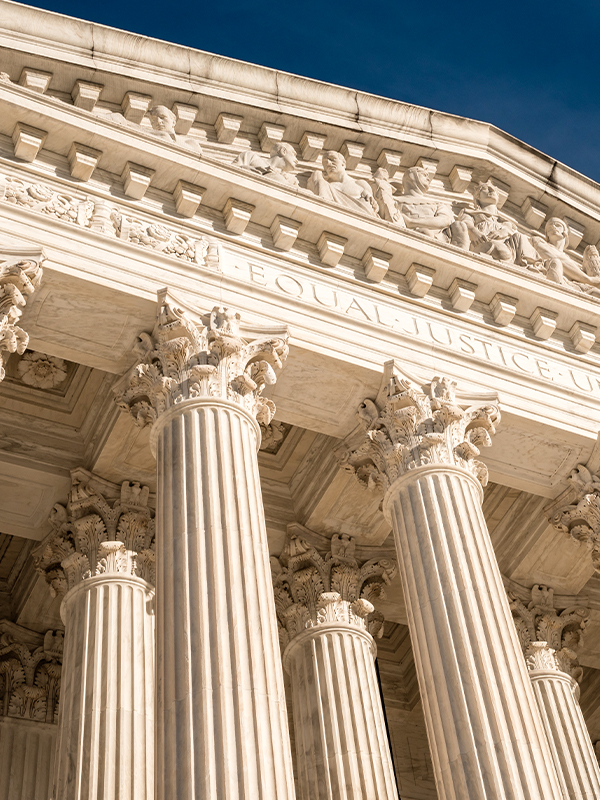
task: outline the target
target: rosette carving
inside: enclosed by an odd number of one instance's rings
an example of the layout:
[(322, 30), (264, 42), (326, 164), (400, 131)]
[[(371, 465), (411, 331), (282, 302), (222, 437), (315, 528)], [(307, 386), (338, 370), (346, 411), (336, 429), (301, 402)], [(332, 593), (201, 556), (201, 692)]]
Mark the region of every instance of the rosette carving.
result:
[(29, 250), (2, 247), (0, 251), (0, 381), (5, 377), (5, 359), (14, 352), (23, 354), (28, 344), (29, 335), (17, 324), (21, 317), (28, 297), (34, 292), (41, 282), (44, 256), (42, 250), (33, 248)]
[(287, 329), (279, 329), (279, 336), (269, 335), (254, 340), (241, 336), (240, 315), (229, 309), (216, 307), (196, 323), (187, 312), (168, 297), (167, 290), (159, 291), (158, 318), (152, 336), (142, 333), (137, 351), (141, 357), (140, 361), (115, 389), (119, 407), (131, 414), (136, 424), (141, 427), (152, 424), (169, 407), (187, 400), (205, 397), (221, 398), (235, 402), (254, 416), (261, 425), (269, 425), (275, 411), (274, 403), (261, 395), (264, 387), (276, 383), (275, 369), (280, 369), (288, 354)]
[(397, 563), (391, 559), (371, 559), (361, 563), (355, 556), (355, 542), (351, 537), (342, 534), (332, 536), (330, 551), (324, 555), (320, 554), (314, 546), (299, 536), (290, 534), (279, 559), (271, 558), (276, 607), (283, 648), (297, 635), (308, 628), (330, 623), (342, 623), (363, 629), (378, 637), (383, 633), (383, 615), (375, 609), (373, 603), (385, 597), (385, 587), (397, 573)]
[(592, 560), (595, 569), (600, 571), (600, 475), (594, 474), (585, 466), (580, 464), (572, 472), (569, 478), (569, 487), (549, 509), (549, 520), (555, 528), (568, 535), (576, 541), (584, 543), (590, 548)]
[(590, 614), (589, 609), (574, 605), (564, 608), (556, 607), (553, 588), (536, 584), (531, 591), (531, 601), (527, 605), (513, 592), (508, 592), (509, 603), (520, 643), (524, 653), (529, 670), (550, 669), (565, 672), (579, 682), (583, 672), (578, 661), (577, 653), (583, 642), (583, 632)]
[(155, 533), (154, 512), (148, 506), (149, 490), (138, 483), (124, 482), (120, 488), (99, 479), (83, 470), (77, 470), (72, 473), (72, 486), (67, 506), (55, 505), (50, 518), (53, 529), (34, 553), (36, 568), (46, 578), (53, 596), (65, 593), (82, 581), (97, 575), (118, 573), (139, 576), (154, 585), (155, 578), (154, 537)]
[(358, 409), (358, 416), (366, 437), (356, 449), (338, 448), (337, 454), (342, 466), (357, 477), (359, 481), (370, 489), (386, 491), (397, 478), (414, 468), (432, 464), (456, 465), (468, 469), (485, 487), (488, 476), (486, 466), (477, 459), (481, 447), (491, 445), (491, 438), (500, 419), (497, 405), (463, 408), (456, 400), (456, 384), (446, 378), (435, 377), (430, 383), (421, 387), (403, 377), (392, 375), (376, 401), (366, 399)]

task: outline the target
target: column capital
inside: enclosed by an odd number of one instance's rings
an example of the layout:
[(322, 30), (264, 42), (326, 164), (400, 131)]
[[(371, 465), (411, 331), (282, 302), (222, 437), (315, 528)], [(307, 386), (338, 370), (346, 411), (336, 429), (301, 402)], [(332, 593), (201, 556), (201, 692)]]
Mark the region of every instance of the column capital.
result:
[(284, 648), (298, 635), (308, 629), (331, 623), (350, 625), (380, 637), (383, 632), (383, 616), (372, 604), (385, 596), (385, 587), (397, 573), (396, 560), (385, 558), (360, 561), (355, 557), (355, 539), (344, 534), (336, 534), (331, 539), (329, 552), (322, 556), (313, 545), (293, 532), (289, 535), (280, 557), (271, 559), (274, 588), (281, 643)]
[(275, 412), (274, 402), (261, 396), (264, 386), (276, 383), (275, 368), (280, 369), (288, 354), (288, 332), (286, 326), (275, 329), (242, 329), (240, 315), (231, 309), (216, 306), (209, 314), (201, 315), (176, 300), (165, 289), (158, 292), (158, 315), (152, 335), (145, 333), (140, 335), (137, 351), (140, 360), (115, 388), (118, 406), (131, 414), (136, 424), (141, 427), (152, 424), (169, 408), (184, 401), (201, 398), (218, 398), (236, 403), (255, 417), (260, 424), (268, 425)]
[(485, 486), (487, 482), (487, 469), (483, 463), (477, 460), (482, 446), (489, 446), (500, 416), (497, 404), (474, 406), (456, 398), (456, 383), (445, 377), (436, 377), (428, 384), (420, 386), (412, 380), (396, 373), (392, 361), (385, 365), (384, 379), (377, 400), (365, 399), (357, 411), (363, 431), (357, 447), (338, 448), (336, 453), (342, 466), (357, 477), (368, 488), (386, 491), (400, 476), (417, 467), (436, 464), (461, 467), (468, 470)]
[(0, 382), (5, 376), (4, 362), (7, 356), (15, 352), (23, 354), (28, 344), (29, 336), (17, 323), (22, 315), (27, 299), (40, 284), (42, 277), (42, 264), (45, 258), (41, 248), (12, 247), (0, 246)]
[(568, 479), (569, 487), (552, 503), (547, 506), (545, 510), (552, 525), (558, 530), (568, 535), (575, 540), (586, 544), (590, 547), (592, 561), (595, 569), (600, 572), (600, 474), (595, 474), (586, 466), (580, 463), (571, 473)]
[(53, 530), (33, 553), (37, 570), (46, 578), (53, 596), (65, 593), (86, 579), (102, 575), (132, 575), (143, 579), (154, 586), (155, 580), (154, 538), (155, 534), (154, 511), (148, 506), (149, 490), (136, 482), (124, 481), (120, 487), (103, 480), (82, 469), (72, 470), (72, 486), (66, 507), (56, 503), (49, 518)]
[(56, 723), (63, 654), (63, 632), (50, 630), (43, 635), (3, 619), (0, 623), (0, 696), (5, 701), (0, 704), (0, 717), (5, 716), (29, 719), (40, 722)]
[(508, 591), (509, 603), (520, 643), (523, 650), (529, 671), (554, 670), (565, 673), (579, 682), (583, 673), (578, 661), (578, 651), (583, 641), (583, 631), (590, 615), (589, 609), (571, 604), (565, 607), (555, 596), (552, 587), (535, 584), (531, 590), (531, 600), (527, 605), (515, 592)]

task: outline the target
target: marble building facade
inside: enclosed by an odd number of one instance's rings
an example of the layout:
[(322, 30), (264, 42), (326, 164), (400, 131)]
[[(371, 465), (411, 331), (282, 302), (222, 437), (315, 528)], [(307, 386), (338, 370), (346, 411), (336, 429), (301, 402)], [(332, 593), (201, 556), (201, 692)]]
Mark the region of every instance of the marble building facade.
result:
[(600, 254), (600, 186), (488, 124), (376, 97), (0, 0), (0, 800), (490, 800), (592, 800), (600, 796), (600, 445)]

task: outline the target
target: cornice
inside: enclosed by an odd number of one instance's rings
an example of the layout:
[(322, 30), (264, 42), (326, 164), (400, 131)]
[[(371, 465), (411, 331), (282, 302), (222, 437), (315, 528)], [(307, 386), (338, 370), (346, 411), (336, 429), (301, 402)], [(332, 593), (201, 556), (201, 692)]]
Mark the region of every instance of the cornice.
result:
[[(289, 115), (311, 123), (340, 126), (357, 133), (416, 143), (433, 151), (447, 149), (475, 158), (486, 158), (504, 168), (519, 171), (537, 184), (538, 197), (556, 197), (558, 192), (568, 195), (575, 206), (580, 200), (588, 213), (600, 203), (600, 187), (589, 179), (514, 137), (489, 124), (353, 90), (99, 25), (4, 0), (0, 0), (2, 11), (0, 46), (12, 51), (16, 60), (61, 61), (61, 75), (55, 75), (54, 90), (70, 95), (76, 77), (101, 81), (102, 74), (120, 75), (132, 85), (146, 83), (150, 91), (164, 96), (166, 90), (179, 93), (179, 102), (202, 102), (205, 111), (213, 116), (206, 121), (213, 124), (219, 112), (214, 103), (239, 105), (270, 115)], [(122, 97), (114, 97), (112, 101), (120, 104)]]

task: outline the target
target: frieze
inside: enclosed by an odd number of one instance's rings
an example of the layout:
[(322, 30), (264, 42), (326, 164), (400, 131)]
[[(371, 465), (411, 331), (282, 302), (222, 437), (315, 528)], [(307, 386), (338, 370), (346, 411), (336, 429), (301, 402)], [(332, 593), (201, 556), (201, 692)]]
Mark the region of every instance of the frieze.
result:
[(147, 220), (129, 214), (125, 209), (101, 199), (83, 198), (61, 192), (45, 183), (35, 182), (29, 183), (15, 177), (0, 175), (0, 200), (39, 213), (115, 238), (199, 265), (219, 269), (219, 247), (216, 241), (203, 236), (191, 236), (167, 226), (162, 222)]
[(230, 265), (224, 264), (223, 270), (233, 276), (321, 309), (336, 312), (358, 322), (370, 323), (418, 340), (489, 364), (579, 393), (600, 398), (600, 375), (584, 369), (565, 365), (554, 359), (533, 351), (528, 352), (514, 345), (463, 330), (450, 324), (434, 321), (381, 300), (375, 302), (346, 290), (303, 277), (299, 277), (265, 265), (237, 260)]

